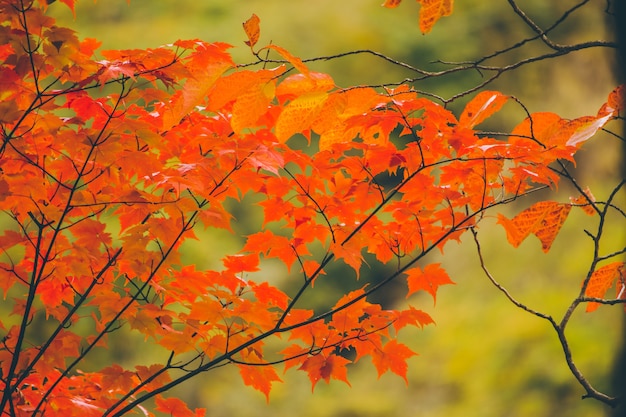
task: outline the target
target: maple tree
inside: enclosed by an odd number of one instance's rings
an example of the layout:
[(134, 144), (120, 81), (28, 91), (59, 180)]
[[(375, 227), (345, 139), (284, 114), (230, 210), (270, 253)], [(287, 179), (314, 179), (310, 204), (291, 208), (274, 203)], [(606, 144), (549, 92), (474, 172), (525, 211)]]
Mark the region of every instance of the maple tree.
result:
[[(12, 312), (0, 321), (0, 411), (7, 416), (63, 415), (120, 416), (131, 412), (152, 415), (155, 411), (179, 417), (205, 414), (202, 409), (190, 410), (181, 400), (163, 396), (171, 388), (227, 363), (237, 368), (243, 381), (269, 398), (272, 384), (281, 381), (277, 368), (303, 370), (314, 388), (322, 380), (349, 383), (348, 365), (369, 357), (379, 375), (390, 371), (407, 380), (407, 359), (417, 353), (396, 338), (405, 326), (422, 327), (434, 323), (428, 313), (411, 305), (401, 309), (384, 308), (369, 297), (393, 281), (406, 279), (406, 296), (425, 290), (435, 301), (439, 286), (454, 283), (439, 263), (424, 263), (427, 255), (466, 234), (473, 236), (485, 274), (516, 305), (553, 324), (572, 372), (589, 396), (612, 405), (619, 400), (595, 389), (573, 363), (564, 329), (579, 304), (591, 312), (599, 306), (626, 302), (624, 262), (618, 260), (625, 248), (606, 253), (601, 245), (608, 215), (626, 217), (616, 202), (623, 180), (602, 201), (577, 183), (568, 166), (584, 143), (623, 113), (624, 87), (615, 88), (595, 114), (569, 120), (552, 113), (531, 113), (515, 97), (483, 88), (506, 69), (471, 63), (463, 67), (494, 72), (493, 76), (461, 95), (472, 97), (457, 117), (442, 101), (413, 90), (409, 81), (381, 88), (362, 86), (340, 88), (330, 75), (310, 70), (308, 63), (275, 44), (259, 47), (260, 19), (254, 14), (243, 26), (255, 63), (240, 66), (231, 59), (228, 44), (186, 40), (147, 50), (99, 51), (97, 39), (79, 39), (72, 29), (60, 27), (44, 12), (51, 1), (0, 0), (1, 32), (0, 65), (0, 205), (8, 225), (0, 236), (0, 289)], [(513, 247), (534, 233), (546, 253), (572, 210), (581, 210), (597, 220), (597, 231), (588, 233), (594, 244), (594, 255), (581, 289), (561, 321), (517, 301), (492, 275), (483, 260), (477, 228), (488, 211), (495, 211)], [(184, 262), (180, 247), (200, 230), (224, 229), (234, 234), (231, 203), (252, 194), (264, 218), (258, 230), (245, 236), (240, 249), (223, 257), (220, 268), (203, 270)], [(319, 280), (349, 279), (326, 275), (333, 262), (347, 265), (358, 278), (366, 260), (392, 266), (394, 273), (342, 295), (325, 311), (313, 311), (304, 300)], [(163, 362), (126, 369), (115, 362), (99, 368), (93, 359), (123, 327), (137, 333), (166, 352)], [(565, 178), (580, 192), (569, 202), (541, 200), (510, 219), (496, 210), (539, 189), (554, 188)], [(507, 135), (490, 135), (477, 128), (505, 106), (518, 106), (528, 115)], [(452, 0), (421, 1), (420, 30), (427, 33), (440, 17), (452, 14)], [(298, 287), (290, 293), (273, 285), (262, 270), (270, 259), (282, 264)], [(537, 25), (539, 38), (561, 54), (601, 44), (556, 46)], [(294, 146), (294, 136), (306, 138), (307, 147)], [(612, 285), (617, 296), (604, 298)], [(74, 10), (74, 0), (60, 1)], [(535, 23), (519, 11), (530, 27)], [(401, 2), (385, 1), (388, 8)]]

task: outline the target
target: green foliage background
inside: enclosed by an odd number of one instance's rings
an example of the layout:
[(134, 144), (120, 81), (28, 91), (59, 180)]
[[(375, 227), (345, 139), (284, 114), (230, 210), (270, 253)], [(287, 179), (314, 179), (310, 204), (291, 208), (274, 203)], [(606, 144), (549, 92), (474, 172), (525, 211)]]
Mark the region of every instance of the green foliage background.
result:
[[(440, 288), (435, 307), (426, 295), (407, 300), (432, 314), (438, 325), (406, 334), (402, 339), (421, 355), (410, 360), (409, 386), (392, 374), (377, 380), (375, 369), (369, 363), (351, 368), (351, 388), (342, 383), (318, 384), (313, 395), (306, 374), (289, 371), (284, 377), (285, 384), (275, 385), (269, 405), (263, 395), (243, 386), (236, 370), (227, 366), (179, 388), (176, 394), (188, 399), (193, 405), (208, 408), (207, 415), (244, 417), (261, 415), (314, 417), (465, 416), (497, 417), (506, 416), (581, 417), (603, 415), (604, 406), (579, 397), (584, 393), (569, 373), (557, 340), (549, 324), (516, 309), (483, 276), (469, 235), (461, 245), (447, 245), (444, 256), (436, 255), (430, 260), (443, 263), (457, 285)], [(49, 10), (62, 24), (75, 28), (82, 37), (94, 37), (104, 41), (103, 48), (145, 48), (190, 38), (231, 43), (237, 62), (252, 62), (241, 25), (253, 12), (261, 18), (261, 45), (272, 42), (303, 58), (325, 56), (361, 49), (370, 49), (426, 69), (444, 68), (431, 60), (460, 61), (477, 58), (532, 35), (503, 0), (457, 0), (453, 15), (440, 21), (429, 36), (420, 35), (417, 23), (418, 4), (407, 0), (396, 11), (380, 8), (381, 0), (291, 0), (175, 0), (112, 0), (78, 3), (76, 21), (64, 6), (54, 3)], [(489, 218), (480, 229), (493, 274), (522, 302), (559, 317), (577, 293), (590, 257), (591, 241), (583, 234), (584, 214), (574, 213), (548, 255), (541, 253), (538, 242), (530, 239), (518, 249), (509, 248), (503, 231)], [(567, 118), (595, 113), (613, 86), (610, 51), (593, 51), (534, 64), (503, 76), (491, 88), (517, 96), (532, 111), (553, 111)], [(621, 308), (602, 307), (592, 315), (577, 313), (568, 332), (575, 358), (585, 375), (602, 390), (608, 388), (607, 378), (618, 337)], [(312, 63), (314, 69), (331, 73), (340, 86), (396, 82), (413, 75), (368, 54)], [(582, 184), (589, 185), (599, 199), (605, 198), (607, 180), (617, 175), (617, 153), (608, 136), (599, 135), (586, 147), (578, 166)], [(606, 37), (601, 3), (573, 16), (554, 36), (564, 43)], [(146, 344), (129, 336), (128, 340), (112, 337), (112, 355), (123, 363), (134, 364), (137, 358), (147, 362), (161, 358)], [(448, 97), (478, 83), (481, 74), (466, 73), (417, 84), (415, 88)], [(205, 266), (218, 259), (225, 248), (238, 242), (225, 243), (229, 236), (207, 234), (201, 246), (187, 247), (187, 259)], [(549, 24), (576, 2), (528, 0), (521, 5), (541, 24)], [(491, 128), (509, 130), (524, 116), (518, 109), (503, 113)], [(525, 52), (514, 52), (504, 57), (508, 62), (545, 50), (537, 44)], [(618, 227), (612, 230), (611, 242), (624, 241), (624, 231)], [(571, 189), (564, 185), (556, 198), (566, 202)], [(532, 201), (523, 199), (509, 214), (527, 207)], [(246, 225), (245, 210), (238, 220)], [(408, 302), (400, 295), (394, 302)]]

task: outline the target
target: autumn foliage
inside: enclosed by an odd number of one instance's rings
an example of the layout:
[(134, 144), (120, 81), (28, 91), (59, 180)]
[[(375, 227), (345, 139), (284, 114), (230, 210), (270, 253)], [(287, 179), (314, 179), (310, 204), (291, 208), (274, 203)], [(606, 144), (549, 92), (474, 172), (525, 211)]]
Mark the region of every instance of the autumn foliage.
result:
[[(430, 31), (434, 25), (441, 17), (448, 16), (452, 13), (453, 9), (454, 0), (416, 0), (420, 4), (419, 19), (419, 27), (423, 34), (430, 32)], [(385, 0), (383, 6), (390, 8), (394, 8), (400, 5), (402, 0)]]
[[(169, 388), (226, 363), (237, 368), (244, 383), (268, 396), (283, 369), (303, 370), (313, 385), (335, 379), (349, 384), (348, 365), (369, 357), (380, 375), (389, 371), (406, 379), (408, 359), (416, 353), (395, 338), (405, 326), (424, 327), (434, 320), (417, 306), (391, 310), (368, 299), (392, 280), (407, 280), (407, 296), (425, 290), (435, 301), (438, 287), (453, 282), (439, 264), (418, 264), (427, 254), (477, 227), (484, 214), (541, 187), (555, 187), (561, 176), (551, 167), (560, 161), (573, 161), (578, 150), (621, 111), (618, 89), (595, 114), (568, 121), (550, 113), (530, 114), (505, 138), (481, 134), (477, 127), (504, 107), (519, 105), (509, 95), (483, 90), (458, 115), (406, 85), (383, 89), (337, 86), (330, 75), (312, 71), (303, 61), (275, 44), (257, 48), (261, 21), (255, 15), (243, 25), (253, 55), (272, 54), (280, 63), (253, 69), (233, 62), (226, 44), (187, 40), (148, 50), (98, 51), (98, 40), (81, 40), (71, 29), (59, 27), (45, 14), (46, 2), (0, 1), (0, 127), (0, 207), (4, 213), (0, 245), (0, 291), (13, 312), (0, 320), (0, 379), (2, 416), (118, 416), (128, 413), (151, 415), (155, 410), (173, 416), (203, 415), (203, 410), (190, 411), (181, 400), (162, 396)], [(184, 262), (180, 247), (199, 231), (223, 229), (234, 233), (232, 203), (252, 194), (264, 217), (256, 232), (243, 236), (241, 249), (222, 258), (218, 268), (203, 270)], [(595, 215), (604, 208), (583, 190), (570, 202), (540, 201), (511, 219), (498, 215), (512, 246), (534, 233), (546, 252), (572, 209)], [(356, 279), (326, 275), (330, 263), (344, 263), (359, 277), (366, 257), (393, 267), (394, 273), (330, 302), (328, 311), (314, 311), (302, 301), (319, 280)], [(168, 353), (161, 363), (125, 369), (115, 363), (93, 370), (92, 360), (121, 327), (133, 330)], [(612, 285), (624, 282), (624, 263), (614, 262), (592, 269), (582, 293), (598, 301)], [(420, 16), (423, 32), (452, 11), (452, 1), (423, 1)], [(268, 259), (280, 262), (297, 285), (292, 293), (275, 286), (262, 271)]]

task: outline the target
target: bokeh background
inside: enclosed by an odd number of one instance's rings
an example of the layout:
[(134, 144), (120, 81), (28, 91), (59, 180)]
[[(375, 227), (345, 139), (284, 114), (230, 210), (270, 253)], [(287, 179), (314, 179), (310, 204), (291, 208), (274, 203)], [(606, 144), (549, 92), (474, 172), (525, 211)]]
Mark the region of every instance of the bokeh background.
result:
[[(440, 288), (435, 306), (429, 296), (417, 296), (405, 301), (401, 290), (390, 288), (385, 303), (412, 303), (431, 314), (438, 325), (405, 333), (401, 339), (420, 355), (409, 360), (409, 384), (391, 373), (378, 379), (374, 367), (366, 362), (350, 368), (351, 387), (339, 382), (317, 385), (313, 394), (305, 373), (290, 371), (283, 375), (284, 384), (275, 384), (269, 405), (262, 394), (242, 385), (237, 371), (229, 366), (210, 372), (180, 387), (176, 393), (198, 407), (207, 407), (207, 416), (389, 417), (393, 416), (498, 417), (580, 417), (605, 415), (605, 406), (580, 398), (584, 393), (568, 370), (557, 338), (549, 324), (514, 307), (490, 284), (480, 270), (475, 249), (468, 234), (460, 245), (447, 245), (444, 254), (433, 254), (429, 261), (442, 262), (457, 285)], [(505, 0), (457, 0), (453, 15), (439, 21), (429, 35), (420, 34), (417, 22), (418, 4), (407, 0), (394, 10), (381, 8), (381, 0), (133, 0), (79, 1), (75, 17), (58, 1), (47, 12), (82, 36), (102, 39), (104, 49), (147, 48), (191, 38), (231, 43), (234, 58), (242, 64), (253, 61), (241, 24), (254, 12), (261, 18), (261, 45), (272, 42), (303, 58), (326, 56), (367, 48), (425, 69), (445, 69), (434, 60), (459, 62), (478, 58), (532, 36)], [(549, 254), (544, 254), (533, 237), (516, 249), (508, 247), (504, 232), (489, 216), (480, 229), (491, 272), (521, 301), (538, 310), (560, 318), (578, 292), (589, 262), (591, 243), (582, 230), (594, 227), (584, 215), (573, 212)], [(611, 50), (596, 49), (533, 64), (503, 75), (490, 87), (518, 97), (530, 111), (552, 111), (569, 118), (595, 113), (615, 84), (611, 71), (613, 59)], [(567, 331), (576, 362), (594, 385), (606, 391), (623, 313), (620, 307), (602, 307), (592, 315), (577, 311)], [(371, 55), (353, 55), (311, 64), (314, 69), (332, 74), (339, 86), (396, 82), (414, 75)], [(599, 199), (605, 198), (618, 171), (618, 146), (609, 135), (600, 134), (582, 150), (577, 166), (580, 183), (589, 186)], [(604, 1), (593, 1), (574, 14), (552, 35), (561, 43), (610, 38), (605, 26)], [(238, 246), (237, 238), (208, 232), (200, 245), (186, 247), (186, 260), (206, 266), (219, 259), (219, 252)], [(477, 84), (482, 78), (478, 72), (467, 72), (417, 83), (415, 88), (448, 98)], [(111, 355), (124, 365), (160, 360), (158, 352), (152, 352), (150, 345), (131, 337), (112, 339)], [(524, 0), (519, 3), (540, 25), (550, 25), (577, 1)], [(489, 63), (500, 66), (547, 50), (536, 41)], [(512, 108), (496, 117), (487, 129), (508, 131), (524, 117), (519, 108)], [(608, 243), (624, 242), (624, 227), (611, 228)], [(573, 192), (565, 183), (553, 198), (565, 201)], [(527, 199), (510, 208), (510, 215), (529, 206), (533, 200)], [(247, 212), (243, 208), (237, 228), (245, 229)], [(366, 279), (374, 277), (379, 271), (363, 271)], [(340, 279), (338, 288), (329, 286), (327, 291), (341, 291)], [(454, 109), (463, 105), (463, 99), (451, 105)]]

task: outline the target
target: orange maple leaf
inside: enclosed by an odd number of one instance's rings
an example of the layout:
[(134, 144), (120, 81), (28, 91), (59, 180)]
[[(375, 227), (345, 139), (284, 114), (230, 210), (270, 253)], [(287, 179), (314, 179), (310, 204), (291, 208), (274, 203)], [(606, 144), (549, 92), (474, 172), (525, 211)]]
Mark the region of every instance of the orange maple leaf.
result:
[(169, 329), (158, 342), (162, 346), (168, 350), (173, 352), (180, 353), (188, 352), (194, 350), (196, 347), (196, 340), (193, 336), (194, 330), (189, 327), (185, 327), (182, 331), (177, 331), (173, 329)]
[(176, 125), (198, 105), (205, 100), (209, 92), (221, 75), (234, 65), (230, 55), (225, 51), (231, 46), (223, 44), (212, 44), (198, 43), (194, 52), (186, 58), (187, 69), (193, 73), (193, 77), (187, 80), (182, 90), (172, 96), (172, 99), (163, 115), (163, 123), (162, 130), (167, 131)]
[(259, 271), (259, 253), (244, 254), (232, 255), (226, 256), (223, 261), (226, 268), (232, 272), (237, 273), (245, 271), (250, 272)]
[(312, 384), (312, 392), (314, 389), (316, 384), (322, 379), (328, 383), (331, 378), (343, 381), (350, 386), (350, 384), (347, 378), (347, 371), (346, 364), (351, 363), (352, 362), (340, 356), (334, 355), (325, 356), (324, 354), (320, 353), (321, 354), (314, 355), (306, 359), (299, 369), (307, 372)]
[(136, 374), (139, 379), (145, 383), (145, 387), (150, 390), (155, 389), (170, 382), (171, 378), (167, 372), (163, 372), (165, 366), (161, 365), (155, 364), (149, 366), (139, 365), (135, 366)]
[(416, 0), (422, 5), (419, 14), (419, 26), (423, 34), (429, 33), (434, 25), (441, 17), (450, 15), (452, 13), (453, 5), (453, 0)]
[(564, 132), (557, 136), (559, 138), (565, 135), (565, 145), (571, 147), (576, 147), (583, 143), (593, 136), (609, 121), (613, 118), (612, 112), (607, 114), (600, 114), (596, 117), (590, 116), (586, 116), (575, 119), (566, 124)]
[(609, 121), (613, 118), (613, 113), (601, 111), (597, 116), (585, 116), (571, 120), (563, 119), (554, 113), (546, 112), (534, 113), (517, 126), (511, 134), (512, 138), (511, 144), (522, 144), (519, 148), (523, 150), (526, 138), (531, 138), (537, 141), (547, 148), (546, 152), (537, 153), (537, 156), (543, 155), (543, 161), (547, 161), (546, 157), (567, 159), (573, 161), (573, 156), (577, 148), (590, 138)]
[(169, 398), (165, 399), (158, 395), (155, 398), (156, 410), (164, 413), (172, 417), (194, 417), (203, 416), (206, 410), (202, 409), (196, 409), (195, 412), (190, 410), (185, 403), (181, 400), (177, 398)]
[(121, 392), (128, 392), (137, 384), (138, 378), (134, 372), (123, 369), (120, 365), (114, 364), (105, 368), (100, 371), (102, 378), (101, 387), (106, 390), (110, 390), (114, 391), (118, 390)]
[[(624, 273), (624, 262), (615, 262), (599, 268), (595, 271), (593, 273), (589, 281), (585, 290), (585, 296), (592, 298), (603, 298), (608, 289), (611, 287), (616, 279), (621, 277)], [(595, 302), (589, 302), (586, 309), (586, 312), (591, 312), (597, 309), (600, 304)]]
[(403, 378), (407, 384), (409, 383), (406, 375), (408, 367), (406, 361), (409, 358), (417, 354), (411, 350), (405, 345), (394, 340), (388, 341), (382, 349), (377, 349), (372, 351), (372, 360), (377, 370), (379, 379), (383, 374), (389, 370)]
[(269, 395), (271, 388), (272, 382), (275, 381), (281, 382), (282, 381), (278, 376), (274, 368), (268, 365), (257, 366), (249, 365), (238, 365), (244, 384), (252, 387), (265, 394), (267, 403), (269, 400)]
[(266, 113), (271, 100), (274, 95), (274, 84), (270, 82), (264, 85), (256, 85), (249, 87), (246, 91), (239, 94), (236, 101), (233, 106), (231, 124), (235, 132), (239, 133), (254, 126), (259, 118)]
[(547, 253), (566, 219), (572, 207), (570, 204), (564, 204), (551, 201), (542, 201), (534, 205), (520, 213), (512, 219), (508, 219), (500, 213), (498, 216), (498, 223), (504, 227), (507, 235), (507, 239), (514, 247), (518, 247), (531, 233), (536, 235), (542, 244), (542, 250)]
[(142, 69), (140, 65), (136, 63), (128, 61), (114, 61), (102, 60), (98, 62), (101, 66), (98, 77), (98, 79), (101, 85), (105, 85), (109, 80), (127, 77), (135, 81), (136, 76)]
[(516, 126), (511, 133), (511, 137), (514, 139), (511, 143), (523, 142), (523, 139), (532, 138), (544, 143), (545, 137), (549, 135), (549, 133), (555, 130), (553, 127), (562, 121), (561, 117), (554, 113), (548, 112), (537, 112), (532, 114)]
[[(437, 21), (442, 17), (450, 15), (453, 9), (453, 0), (415, 0), (422, 5), (421, 6), (419, 17), (420, 29), (424, 35), (429, 32)], [(399, 6), (402, 0), (386, 0), (381, 6), (388, 8), (395, 8)]]
[(313, 91), (302, 95), (289, 103), (280, 114), (276, 122), (275, 131), (276, 129), (276, 136), (281, 143), (285, 142), (296, 133), (300, 133), (306, 130), (310, 129), (311, 125), (316, 119), (328, 97), (328, 93), (321, 91)]
[(260, 20), (258, 16), (253, 13), (251, 17), (247, 21), (243, 23), (243, 27), (248, 39), (245, 44), (253, 48), (256, 43), (257, 43), (260, 36)]
[(454, 284), (445, 270), (441, 267), (439, 263), (427, 265), (423, 270), (418, 267), (410, 269), (406, 271), (407, 277), (407, 281), (409, 289), (407, 293), (407, 297), (420, 290), (424, 290), (431, 294), (435, 303), (436, 303), (436, 293), (439, 285)]
[(285, 49), (279, 46), (275, 45), (268, 45), (262, 49), (271, 49), (276, 51), (286, 59), (289, 63), (293, 65), (295, 69), (304, 74), (308, 74), (310, 71), (306, 65), (305, 65), (301, 59), (293, 55)]
[(393, 322), (393, 326), (396, 331), (400, 330), (407, 325), (419, 326), (421, 328), (426, 325), (430, 324), (434, 324), (432, 317), (425, 312), (421, 310), (416, 309), (411, 305), (407, 310), (399, 311), (397, 317)]
[(264, 305), (270, 304), (271, 305), (276, 306), (284, 310), (287, 307), (289, 298), (285, 293), (281, 291), (277, 288), (268, 284), (266, 281), (260, 284), (253, 287), (253, 290), (258, 301)]
[(286, 265), (289, 270), (297, 259), (292, 242), (288, 239), (286, 237), (277, 235), (266, 229), (265, 231), (252, 234), (247, 237), (247, 241), (243, 250), (253, 253), (261, 254), (267, 258), (277, 258)]
[(459, 124), (464, 127), (471, 128), (479, 124), (496, 112), (508, 101), (509, 97), (496, 91), (483, 91), (471, 100), (466, 106), (459, 119)]
[[(306, 93), (317, 91), (322, 92), (327, 92), (331, 90), (335, 87), (335, 83), (332, 77), (328, 74), (311, 71), (307, 73), (300, 73), (291, 75), (283, 80), (276, 89), (276, 96), (300, 96)], [(338, 94), (342, 96), (343, 92)]]
[(363, 260), (362, 248), (355, 244), (354, 240), (350, 240), (344, 244), (340, 244), (339, 242), (335, 242), (331, 243), (331, 250), (334, 254), (336, 258), (342, 260), (354, 270), (357, 275), (357, 279), (359, 276), (360, 270)]

